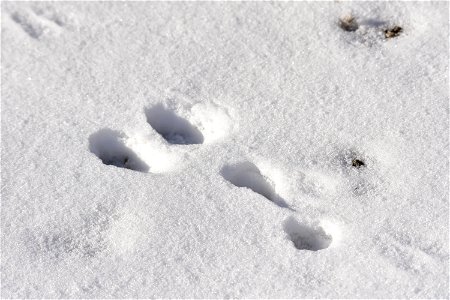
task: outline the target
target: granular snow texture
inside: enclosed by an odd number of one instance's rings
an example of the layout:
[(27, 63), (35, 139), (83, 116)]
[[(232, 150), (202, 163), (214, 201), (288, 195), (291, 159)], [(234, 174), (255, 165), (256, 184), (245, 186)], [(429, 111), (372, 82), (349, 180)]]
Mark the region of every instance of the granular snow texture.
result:
[(449, 161), (449, 12), (448, 2), (2, 2), (1, 43), (1, 298), (299, 298), (306, 297), (397, 298), (449, 298)]

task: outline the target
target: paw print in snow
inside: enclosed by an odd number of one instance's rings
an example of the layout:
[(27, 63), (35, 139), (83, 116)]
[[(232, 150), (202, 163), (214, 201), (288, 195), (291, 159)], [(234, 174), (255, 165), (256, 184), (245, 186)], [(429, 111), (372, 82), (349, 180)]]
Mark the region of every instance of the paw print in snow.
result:
[[(183, 151), (193, 151), (203, 144), (208, 144), (223, 139), (230, 131), (233, 126), (229, 115), (225, 109), (214, 104), (197, 104), (188, 109), (175, 108), (162, 104), (158, 104), (144, 108), (146, 121), (157, 134), (156, 138), (150, 134), (128, 136), (122, 132), (104, 128), (89, 136), (89, 150), (93, 153), (106, 165), (147, 173), (160, 173), (174, 170), (180, 163), (180, 158)], [(245, 160), (226, 164), (220, 169), (220, 174), (225, 181), (238, 188), (242, 188), (240, 192), (254, 192), (281, 208), (295, 213), (296, 209), (283, 197), (287, 177), (266, 163), (258, 163), (258, 166), (250, 161)], [(284, 224), (284, 229), (289, 239), (298, 250), (318, 251), (329, 247), (336, 238), (322, 227), (297, 221), (294, 217), (290, 217)], [(364, 164), (361, 160), (354, 163), (361, 168)]]
[(161, 140), (156, 140), (148, 134), (128, 136), (122, 132), (104, 128), (89, 136), (89, 150), (97, 156), (104, 164), (146, 173), (161, 173), (174, 170), (180, 165), (181, 153), (185, 148), (190, 149), (204, 143), (211, 143), (225, 136), (231, 123), (228, 115), (224, 109), (214, 104), (197, 104), (186, 111), (181, 111), (187, 118), (181, 117), (177, 110), (161, 104), (144, 108), (147, 123), (161, 136)]

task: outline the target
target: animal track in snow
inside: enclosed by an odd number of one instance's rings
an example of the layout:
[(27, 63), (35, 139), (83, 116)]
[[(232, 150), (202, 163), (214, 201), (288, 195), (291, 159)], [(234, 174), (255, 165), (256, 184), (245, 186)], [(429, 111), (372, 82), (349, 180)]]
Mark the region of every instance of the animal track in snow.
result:
[(203, 134), (195, 127), (186, 120), (175, 114), (175, 112), (165, 107), (161, 104), (145, 109), (145, 113), (147, 118), (147, 122), (170, 144), (188, 145), (191, 144), (202, 144), (204, 140)]
[(38, 39), (45, 35), (56, 35), (61, 32), (62, 28), (65, 24), (65, 19), (63, 15), (58, 15), (52, 8), (48, 7), (46, 9), (42, 8), (34, 8), (31, 10), (23, 10), (17, 11), (11, 14), (11, 19), (15, 22), (22, 27), (22, 28), (31, 38)]
[[(151, 141), (150, 136), (140, 136), (128, 137), (122, 132), (109, 129), (103, 129), (89, 136), (89, 148), (104, 164), (144, 172), (159, 173), (173, 169), (178, 163), (178, 156), (171, 153), (171, 149), (182, 149), (177, 147), (163, 146), (158, 146), (159, 141)], [(179, 115), (188, 115), (185, 120), (174, 111), (161, 104), (144, 109), (148, 123), (170, 144), (180, 144), (184, 145), (200, 143), (208, 143), (222, 138), (232, 130), (231, 119), (226, 110), (213, 104), (197, 104), (193, 106), (185, 113)], [(254, 163), (247, 161), (224, 165), (220, 172), (223, 178), (235, 186), (247, 188), (263, 196), (280, 207), (295, 211), (279, 194), (280, 188), (286, 193), (286, 179), (281, 173), (265, 164), (261, 165), (263, 173)], [(284, 230), (297, 249), (316, 251), (329, 247), (334, 237), (327, 233), (323, 227), (306, 225), (297, 221), (292, 217), (284, 222)], [(56, 238), (55, 243), (65, 249), (72, 244)], [(127, 247), (113, 239), (118, 251), (128, 251)], [(353, 164), (356, 169), (364, 167), (365, 163), (358, 161)], [(349, 167), (345, 160), (348, 156), (340, 156), (345, 167)]]
[(225, 179), (234, 185), (238, 187), (244, 187), (248, 188), (257, 193), (263, 196), (277, 205), (284, 208), (290, 208), (283, 198), (278, 195), (267, 177), (264, 176), (257, 167), (253, 163), (249, 162), (241, 162), (236, 164), (230, 165), (226, 165), (222, 168), (221, 173), (224, 179)]
[(212, 103), (198, 103), (191, 107), (179, 109), (174, 109), (161, 104), (146, 108), (145, 113), (147, 121), (152, 127), (159, 134), (170, 144), (178, 145), (201, 144), (208, 144), (220, 140), (233, 131), (233, 129), (230, 115), (227, 109)]
[(97, 157), (101, 159), (104, 164), (109, 165), (113, 165), (117, 167), (130, 169), (141, 172), (149, 172), (149, 166), (145, 163), (129, 148), (125, 144), (125, 135), (119, 132), (108, 129), (103, 129), (89, 136), (89, 148), (91, 152), (97, 155)]
[(104, 164), (146, 173), (162, 173), (172, 170), (178, 165), (179, 159), (178, 155), (152, 141), (148, 140), (148, 137), (138, 135), (131, 137), (126, 136), (123, 132), (115, 131), (109, 129), (102, 129), (90, 136), (89, 141), (89, 150), (101, 159)]
[[(180, 148), (164, 145), (148, 136), (134, 135), (130, 138), (121, 132), (108, 129), (103, 129), (89, 136), (89, 149), (105, 164), (142, 172), (159, 173), (173, 170), (179, 166), (180, 158)], [(204, 140), (210, 143), (224, 137), (229, 131), (231, 122), (227, 111), (223, 108), (214, 104), (205, 104), (201, 103), (191, 107), (188, 113), (189, 117), (205, 132), (206, 140), (199, 129), (178, 115), (172, 110), (160, 104), (144, 110), (148, 122), (169, 144), (194, 144), (203, 143)]]
[(318, 251), (327, 248), (331, 245), (333, 239), (331, 235), (327, 234), (323, 228), (319, 226), (311, 226), (298, 222), (295, 218), (291, 217), (284, 222), (284, 230), (297, 249), (302, 250)]
[[(224, 166), (220, 172), (224, 179), (238, 187), (246, 187), (270, 200), (282, 208), (287, 208), (294, 212), (297, 210), (292, 209), (282, 197), (278, 195), (270, 179), (263, 175), (257, 166), (250, 162), (247, 161)], [(318, 251), (329, 247), (335, 238), (336, 241), (340, 239), (340, 230), (333, 224), (326, 222), (321, 222), (321, 226), (317, 225), (312, 225), (298, 222), (294, 217), (290, 217), (283, 224), (284, 231), (297, 249), (302, 250)], [(280, 177), (277, 181), (280, 183)], [(273, 176), (275, 174), (270, 171)]]
[(22, 12), (16, 12), (11, 15), (12, 20), (22, 27), (23, 30), (31, 37), (35, 39), (37, 39), (42, 35), (44, 31), (44, 27), (35, 20), (30, 13)]

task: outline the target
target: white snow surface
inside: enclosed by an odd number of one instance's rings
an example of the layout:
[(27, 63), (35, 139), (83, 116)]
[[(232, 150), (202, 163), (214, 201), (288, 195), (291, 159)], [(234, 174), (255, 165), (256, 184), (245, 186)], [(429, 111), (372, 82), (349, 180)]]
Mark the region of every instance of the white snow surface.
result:
[[(1, 152), (1, 298), (247, 298), (358, 297), (449, 298), (449, 227), (448, 218), (449, 95), (448, 84), (449, 46), (449, 2), (334, 2), (3, 2), (1, 48)], [(343, 31), (338, 18), (353, 15), (360, 27), (355, 31)], [(404, 29), (398, 37), (386, 39), (382, 30), (397, 25)], [(365, 165), (354, 166), (356, 159)]]

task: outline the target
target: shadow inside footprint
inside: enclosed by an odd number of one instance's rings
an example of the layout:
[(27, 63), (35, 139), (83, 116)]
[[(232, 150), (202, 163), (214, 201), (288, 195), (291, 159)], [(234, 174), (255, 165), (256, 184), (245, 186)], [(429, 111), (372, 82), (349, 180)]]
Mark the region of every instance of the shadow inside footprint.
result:
[(332, 237), (325, 232), (322, 227), (314, 228), (298, 222), (294, 217), (289, 217), (284, 223), (284, 230), (287, 234), (289, 238), (297, 249), (302, 250), (318, 251), (329, 247), (332, 241)]
[(89, 150), (100, 158), (105, 165), (112, 165), (117, 167), (130, 169), (135, 171), (144, 172), (149, 172), (149, 166), (142, 161), (130, 148), (126, 147), (123, 141), (124, 135), (120, 132), (109, 129), (103, 129), (93, 134), (89, 138)]
[(40, 37), (44, 32), (44, 28), (38, 23), (34, 21), (29, 13), (22, 13), (16, 12), (11, 15), (12, 20), (22, 27), (22, 28), (30, 37), (35, 39), (39, 39)]
[(176, 115), (172, 110), (166, 108), (161, 104), (145, 109), (147, 121), (165, 140), (171, 144), (178, 144), (182, 145), (195, 144), (202, 144), (204, 140), (203, 134), (186, 120)]
[(284, 208), (290, 208), (288, 204), (277, 194), (271, 184), (267, 181), (266, 177), (262, 175), (260, 171), (253, 163), (249, 162), (243, 162), (232, 165), (227, 165), (222, 168), (221, 173), (222, 177), (234, 185), (238, 187), (244, 187), (248, 188), (257, 193), (263, 196), (273, 202), (277, 205)]

